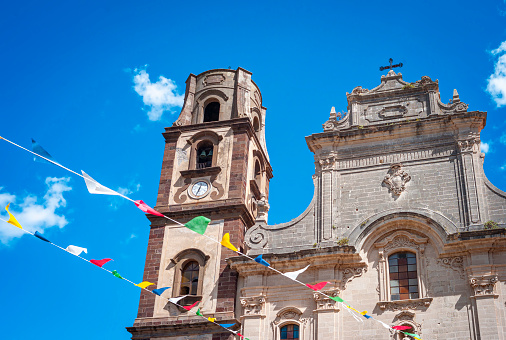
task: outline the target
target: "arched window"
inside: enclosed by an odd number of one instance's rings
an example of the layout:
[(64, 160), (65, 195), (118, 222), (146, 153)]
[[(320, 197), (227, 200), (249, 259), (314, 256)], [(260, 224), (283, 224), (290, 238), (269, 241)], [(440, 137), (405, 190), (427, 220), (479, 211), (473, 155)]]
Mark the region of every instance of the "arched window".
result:
[(405, 326), (410, 327), (409, 329), (405, 329), (401, 332), (397, 332), (395, 339), (398, 340), (414, 340), (414, 338), (403, 333), (402, 332), (410, 333), (412, 334), (416, 334), (416, 332), (413, 326), (409, 324), (405, 323), (407, 324), (403, 324), (400, 326)]
[(198, 145), (196, 155), (196, 169), (200, 169), (213, 166), (212, 165), (213, 155), (214, 146), (212, 142), (208, 141), (203, 141)]
[(204, 113), (204, 117), (203, 122), (209, 122), (218, 121), (219, 119), (220, 107), (220, 103), (218, 102), (211, 102), (205, 106)]
[(197, 295), (198, 288), (199, 274), (199, 265), (197, 261), (190, 261), (183, 267), (181, 275), (180, 295)]
[(390, 295), (392, 301), (396, 300), (415, 299), (419, 298), (419, 291), (417, 270), (416, 255), (410, 252), (398, 252), (388, 257), (390, 281)]
[(294, 340), (299, 339), (299, 326), (295, 324), (289, 324), (282, 327), (281, 326), (280, 333), (280, 339), (290, 340)]

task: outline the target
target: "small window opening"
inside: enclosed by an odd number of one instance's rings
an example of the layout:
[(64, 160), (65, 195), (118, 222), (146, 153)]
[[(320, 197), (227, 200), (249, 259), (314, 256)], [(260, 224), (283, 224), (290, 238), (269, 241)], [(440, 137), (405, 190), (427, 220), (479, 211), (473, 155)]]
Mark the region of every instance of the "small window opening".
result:
[(255, 167), (254, 172), (255, 180), (258, 186), (260, 187), (261, 179), (261, 170), (260, 165), (258, 161), (255, 162)]
[(198, 148), (197, 147), (196, 164), (196, 168), (199, 169), (210, 167), (212, 166), (213, 152), (213, 144), (210, 142), (205, 142), (201, 144), (200, 144)]
[(180, 295), (197, 295), (199, 270), (199, 264), (195, 261), (191, 261), (184, 266), (181, 277)]
[(260, 126), (258, 117), (254, 117), (253, 122), (253, 127), (255, 132), (258, 133), (260, 130)]
[(284, 326), (280, 330), (280, 339), (289, 340), (298, 340), (299, 338), (299, 326), (297, 325), (292, 324)]
[(416, 256), (414, 253), (406, 252), (399, 252), (388, 257), (389, 267), (391, 300), (397, 300), (414, 299), (419, 298), (419, 294), (417, 272)]
[(220, 104), (219, 102), (211, 102), (205, 107), (204, 114), (204, 122), (210, 122), (217, 121), (219, 120)]

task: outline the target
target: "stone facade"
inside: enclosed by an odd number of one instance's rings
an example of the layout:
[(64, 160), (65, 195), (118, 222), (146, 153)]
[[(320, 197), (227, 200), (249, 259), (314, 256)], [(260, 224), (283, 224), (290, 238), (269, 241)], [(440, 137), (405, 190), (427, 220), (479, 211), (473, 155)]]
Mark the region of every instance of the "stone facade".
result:
[[(404, 81), (401, 74), (390, 71), (381, 78), (381, 84), (370, 91), (357, 86), (348, 96), (348, 111), (343, 113), (332, 112), (322, 131), (305, 138), (315, 160), (314, 195), (308, 208), (298, 217), (287, 223), (268, 225), (268, 182), (272, 176), (265, 145), (265, 108), (261, 107), (261, 94), (246, 70), (210, 70), (188, 79), (185, 104), (175, 125), (165, 131), (166, 145), (157, 208), (168, 216), (184, 221), (197, 214), (209, 216), (214, 220), (207, 233), (218, 240), (225, 231), (252, 256), (260, 255), (282, 273), (311, 266), (297, 278), (304, 283), (328, 281), (325, 292), (329, 296), (340, 296), (355, 307), (390, 325), (408, 325), (423, 339), (506, 339), (506, 194), (487, 181), (483, 168), (484, 155), (480, 151), (480, 132), (485, 126), (486, 112), (468, 111), (455, 89), (451, 104), (441, 103), (437, 82), (425, 76), (413, 83)], [(196, 248), (205, 258), (202, 262), (201, 308), (204, 314), (235, 322), (237, 328), (251, 340), (278, 340), (282, 326), (298, 325), (302, 340), (343, 339), (405, 339), (370, 321), (358, 322), (332, 300), (301, 286), (258, 264), (229, 251), (155, 217), (151, 217), (152, 225), (144, 278), (154, 280), (160, 285), (172, 285), (177, 275), (171, 267), (188, 248)], [(161, 302), (143, 293), (134, 327), (129, 327), (134, 339), (229, 339), (227, 335), (191, 316), (171, 312)], [(191, 146), (201, 133), (216, 139), (220, 172), (197, 174), (191, 168)], [(417, 261), (410, 268), (417, 273), (409, 282), (416, 287), (416, 295), (401, 299), (393, 299), (392, 260), (399, 253), (411, 254)], [(221, 113), (218, 122), (200, 123), (207, 96), (218, 96), (229, 113)], [(196, 202), (184, 194), (198, 178), (207, 178), (214, 191)], [(207, 86), (213, 87), (205, 96)]]

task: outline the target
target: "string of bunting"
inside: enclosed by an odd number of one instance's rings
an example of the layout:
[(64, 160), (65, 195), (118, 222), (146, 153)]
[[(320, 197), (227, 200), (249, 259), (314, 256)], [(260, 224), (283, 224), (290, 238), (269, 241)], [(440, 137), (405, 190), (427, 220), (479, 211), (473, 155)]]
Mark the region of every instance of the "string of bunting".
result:
[[(5, 208), (9, 216), (9, 220), (0, 219), (2, 221), (8, 223), (37, 238), (79, 258), (82, 260), (94, 265), (118, 278), (130, 283), (150, 293), (158, 296), (177, 306), (189, 311), (197, 305), (201, 301), (195, 301), (192, 305), (184, 306), (178, 303), (179, 301), (188, 296), (187, 295), (171, 298), (167, 298), (161, 295), (166, 291), (172, 287), (163, 287), (151, 290), (147, 289), (148, 286), (154, 285), (155, 284), (148, 281), (144, 281), (137, 284), (119, 274), (117, 270), (109, 270), (103, 267), (105, 264), (113, 260), (109, 258), (100, 259), (100, 260), (91, 259), (89, 260), (81, 256), (83, 252), (87, 254), (88, 252), (87, 248), (71, 245), (69, 245), (66, 249), (52, 242), (37, 231), (33, 233), (23, 228), (21, 225), (9, 210), (10, 202)], [(226, 330), (247, 340), (250, 340), (244, 337), (239, 331), (230, 330), (230, 327), (232, 327), (236, 324), (228, 324), (216, 322), (216, 318), (206, 317), (201, 313), (201, 309), (199, 307), (195, 315), (196, 315)]]
[[(361, 312), (354, 308), (344, 300), (338, 296), (333, 297), (326, 294), (322, 290), (329, 282), (320, 282), (313, 285), (303, 283), (297, 279), (298, 275), (308, 269), (309, 265), (302, 269), (297, 271), (284, 273), (274, 268), (259, 255), (254, 258), (239, 251), (230, 241), (230, 237), (229, 233), (224, 234), (221, 241), (216, 240), (204, 234), (211, 220), (203, 216), (196, 217), (184, 224), (173, 219), (157, 211), (146, 204), (141, 200), (136, 201), (109, 188), (99, 183), (81, 169), (82, 175), (72, 170), (65, 167), (54, 160), (51, 155), (32, 139), (32, 151), (0, 136), (1, 139), (30, 153), (41, 158), (45, 161), (56, 165), (84, 179), (88, 191), (93, 194), (117, 195), (132, 202), (141, 210), (146, 213), (165, 218), (179, 225), (187, 228), (205, 237), (213, 242), (218, 243), (241, 256), (256, 262), (275, 272), (284, 276), (297, 283), (317, 292), (327, 298), (335, 301), (346, 309), (357, 321), (364, 322), (360, 316), (366, 319), (376, 321), (385, 328), (393, 332), (400, 332), (420, 340), (422, 339), (416, 334), (405, 332), (405, 326), (391, 326), (379, 320), (374, 318), (365, 311)], [(146, 288), (142, 288), (148, 291)]]

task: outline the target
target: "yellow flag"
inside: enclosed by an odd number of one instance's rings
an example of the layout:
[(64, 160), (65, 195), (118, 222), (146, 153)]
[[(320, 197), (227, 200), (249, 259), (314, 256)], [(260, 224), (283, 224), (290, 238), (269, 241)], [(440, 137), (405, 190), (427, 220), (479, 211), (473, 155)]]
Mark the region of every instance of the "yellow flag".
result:
[(220, 241), (221, 245), (222, 245), (234, 251), (238, 251), (238, 249), (233, 246), (230, 242), (230, 237), (229, 233), (225, 233), (227, 234), (224, 234), (221, 243)]
[(147, 281), (144, 281), (138, 284), (134, 284), (137, 286), (143, 289), (144, 289), (149, 286), (152, 285), (153, 285), (155, 284)]
[(6, 206), (5, 210), (8, 212), (9, 216), (9, 220), (7, 222), (21, 229), (23, 229), (22, 227), (16, 219), (9, 211), (8, 209), (10, 205), (10, 203)]
[(366, 311), (364, 311), (359, 314), (365, 315), (369, 312)]
[(207, 317), (209, 318), (207, 319), (211, 322), (215, 322), (216, 318)]

